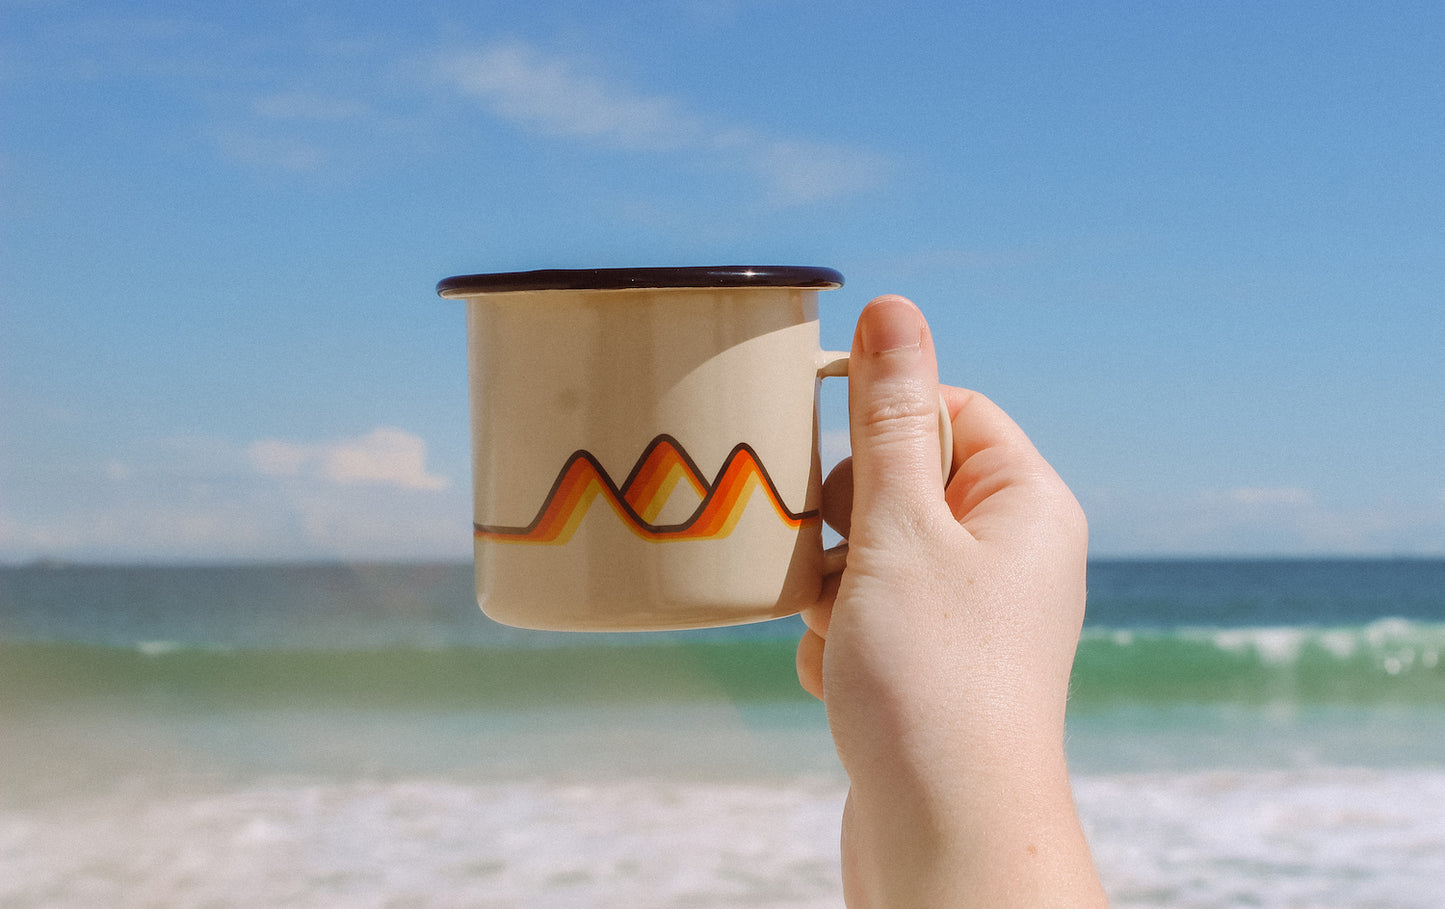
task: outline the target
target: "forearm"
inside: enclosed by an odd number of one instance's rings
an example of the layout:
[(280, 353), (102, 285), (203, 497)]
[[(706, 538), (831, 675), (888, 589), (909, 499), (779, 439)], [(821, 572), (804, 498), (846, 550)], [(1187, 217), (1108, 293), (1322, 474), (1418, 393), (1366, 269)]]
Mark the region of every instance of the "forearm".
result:
[(843, 843), (847, 904), (854, 909), (885, 907), (1069, 907), (1073, 909), (1107, 906), (1076, 814), (1061, 750), (1051, 753), (1000, 754), (994, 763), (965, 770), (948, 780), (935, 773), (921, 779), (905, 774), (854, 782), (846, 811)]

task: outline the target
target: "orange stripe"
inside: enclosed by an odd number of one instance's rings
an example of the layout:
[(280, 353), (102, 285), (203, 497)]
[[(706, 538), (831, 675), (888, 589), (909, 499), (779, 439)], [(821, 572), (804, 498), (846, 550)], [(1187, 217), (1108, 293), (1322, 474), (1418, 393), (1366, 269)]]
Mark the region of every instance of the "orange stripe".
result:
[[(577, 452), (555, 484), (536, 520), (526, 527), (475, 527), (475, 538), (491, 541), (559, 545), (570, 539), (596, 498), (602, 497), (627, 527), (640, 538), (653, 541), (720, 539), (731, 534), (756, 487), (762, 487), (775, 513), (791, 529), (820, 520), (816, 511), (793, 515), (785, 506), (750, 447), (738, 445), (711, 487), (693, 470), (687, 457), (668, 436), (660, 436), (653, 444), (643, 462), (636, 467), (620, 497), (613, 483), (588, 452)], [(660, 527), (653, 523), (676, 486), (685, 478), (707, 505), (683, 525)]]

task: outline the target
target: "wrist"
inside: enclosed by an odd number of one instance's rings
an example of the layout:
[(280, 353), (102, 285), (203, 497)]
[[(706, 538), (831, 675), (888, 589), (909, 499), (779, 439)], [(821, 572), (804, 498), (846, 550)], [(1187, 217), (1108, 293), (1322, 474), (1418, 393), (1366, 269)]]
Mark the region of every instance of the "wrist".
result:
[(844, 865), (852, 869), (849, 906), (1043, 907), (1053, 905), (1077, 907), (1106, 905), (1077, 819), (1061, 745), (1058, 749), (1015, 752), (1012, 758), (991, 758), (966, 766), (854, 780), (844, 821)]

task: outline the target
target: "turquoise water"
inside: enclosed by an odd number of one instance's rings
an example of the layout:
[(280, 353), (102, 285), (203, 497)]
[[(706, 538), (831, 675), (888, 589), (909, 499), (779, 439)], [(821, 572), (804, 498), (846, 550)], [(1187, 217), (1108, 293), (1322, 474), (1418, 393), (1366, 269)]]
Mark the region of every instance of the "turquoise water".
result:
[[(672, 905), (837, 906), (836, 831), (845, 787), (820, 706), (798, 689), (793, 672), (796, 619), (723, 630), (643, 635), (577, 635), (516, 631), (486, 621), (472, 603), (470, 565), (35, 566), (0, 569), (0, 905)], [(1068, 742), (1080, 809), (1116, 906), (1435, 906), (1445, 871), (1445, 686), (1445, 561), (1103, 562), (1091, 566), (1089, 614), (1074, 673)]]
[[(802, 627), (797, 618), (732, 628), (652, 634), (568, 634), (513, 630), (485, 620), (473, 605), (470, 569), (463, 565), (297, 565), (206, 567), (29, 566), (0, 569), (0, 695), (9, 705), (121, 694), (211, 705), (329, 704), (338, 706), (507, 707), (617, 701), (806, 700), (793, 674), (792, 651)], [(1293, 703), (1445, 705), (1445, 561), (1175, 562), (1104, 562), (1091, 566), (1088, 617), (1075, 665), (1073, 699), (1079, 711), (1124, 704)]]
[[(408, 644), (357, 649), (284, 647), (275, 649), (146, 639), (125, 645), (48, 641), (0, 642), (0, 698), (10, 706), (92, 697), (130, 696), (219, 707), (294, 703), (394, 707), (524, 707), (621, 701), (806, 700), (794, 677), (792, 661), (798, 628), (781, 622), (773, 634), (684, 640), (651, 639), (637, 643), (556, 641), (544, 646), (458, 645), (434, 648)], [(1173, 629), (1086, 629), (1075, 660), (1072, 702), (1080, 710), (1120, 704), (1269, 703), (1404, 704), (1445, 705), (1445, 623), (1382, 619), (1359, 625), (1218, 628), (1192, 625)]]

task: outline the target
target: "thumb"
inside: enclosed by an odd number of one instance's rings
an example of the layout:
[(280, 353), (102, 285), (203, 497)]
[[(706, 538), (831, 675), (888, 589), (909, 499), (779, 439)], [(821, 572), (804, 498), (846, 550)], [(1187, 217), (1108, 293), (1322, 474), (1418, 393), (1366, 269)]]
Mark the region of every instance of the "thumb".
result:
[(863, 310), (858, 323), (849, 364), (849, 406), (853, 470), (853, 511), (849, 537), (851, 546), (866, 545), (871, 534), (914, 525), (937, 508), (946, 510), (939, 464), (939, 399), (936, 355), (927, 323), (919, 309), (904, 297), (889, 295), (872, 300)]

